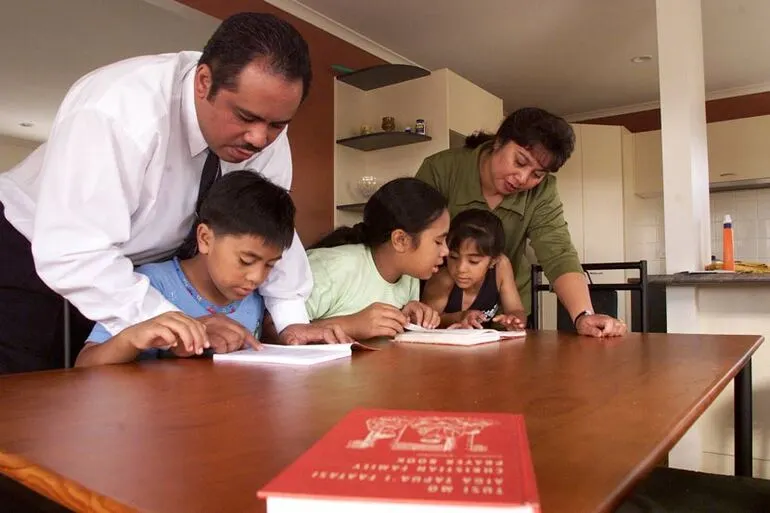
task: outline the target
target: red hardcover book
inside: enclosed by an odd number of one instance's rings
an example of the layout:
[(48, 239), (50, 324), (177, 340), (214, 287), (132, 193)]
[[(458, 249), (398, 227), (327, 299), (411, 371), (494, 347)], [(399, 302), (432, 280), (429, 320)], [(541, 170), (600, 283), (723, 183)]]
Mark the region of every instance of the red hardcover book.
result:
[(258, 497), (267, 499), (267, 513), (397, 513), (540, 512), (539, 501), (523, 416), (515, 414), (354, 409), (305, 453), (259, 491)]

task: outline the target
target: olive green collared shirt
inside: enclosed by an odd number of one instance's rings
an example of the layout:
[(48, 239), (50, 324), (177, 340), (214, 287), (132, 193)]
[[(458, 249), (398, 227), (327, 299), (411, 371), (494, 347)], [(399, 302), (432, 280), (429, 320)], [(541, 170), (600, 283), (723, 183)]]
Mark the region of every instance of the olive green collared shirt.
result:
[(548, 174), (544, 180), (533, 189), (508, 196), (494, 209), (490, 209), (482, 193), (479, 168), (479, 157), (484, 148), (489, 148), (488, 142), (475, 149), (462, 148), (445, 150), (426, 158), (415, 176), (438, 189), (447, 200), (451, 218), (464, 210), (475, 208), (491, 211), (502, 221), (506, 239), (505, 252), (513, 264), (516, 282), (522, 301), (527, 312), (531, 311), (530, 283), (531, 279), (531, 265), (525, 254), (526, 242), (528, 238), (545, 273), (551, 283), (563, 274), (574, 272), (583, 273), (577, 253), (573, 245), (563, 213), (563, 207), (558, 194), (555, 176)]

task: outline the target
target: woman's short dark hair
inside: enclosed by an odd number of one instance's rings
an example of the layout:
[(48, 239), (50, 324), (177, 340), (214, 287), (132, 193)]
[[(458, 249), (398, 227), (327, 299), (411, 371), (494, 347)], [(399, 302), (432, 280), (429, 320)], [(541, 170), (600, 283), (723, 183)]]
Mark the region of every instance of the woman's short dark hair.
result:
[(503, 253), (505, 242), (505, 236), (502, 221), (491, 212), (479, 209), (469, 209), (459, 213), (452, 219), (447, 239), (447, 245), (450, 251), (458, 251), (465, 241), (472, 240), (476, 245), (478, 250), (482, 255), (495, 258)]
[(516, 110), (505, 118), (495, 135), (484, 132), (477, 132), (466, 138), (465, 147), (470, 148), (475, 148), (488, 141), (494, 140), (502, 146), (511, 141), (529, 150), (540, 146), (547, 151), (551, 158), (546, 171), (557, 172), (571, 156), (575, 145), (575, 133), (567, 121), (540, 108), (529, 107)]
[(251, 12), (244, 12), (230, 16), (221, 23), (204, 48), (198, 63), (208, 65), (212, 74), (212, 82), (209, 94), (210, 98), (214, 97), (221, 87), (230, 90), (236, 89), (238, 76), (246, 66), (257, 59), (262, 59), (270, 71), (290, 81), (303, 80), (303, 99), (308, 95), (312, 77), (310, 57), (307, 43), (297, 30), (289, 23), (271, 14)]
[(447, 207), (447, 201), (438, 190), (418, 179), (404, 177), (388, 182), (375, 192), (365, 205), (363, 221), (352, 227), (341, 227), (320, 240), (309, 249), (340, 246), (346, 244), (363, 244), (369, 247), (376, 247), (390, 240), (393, 231), (399, 228), (415, 238), (443, 214)]

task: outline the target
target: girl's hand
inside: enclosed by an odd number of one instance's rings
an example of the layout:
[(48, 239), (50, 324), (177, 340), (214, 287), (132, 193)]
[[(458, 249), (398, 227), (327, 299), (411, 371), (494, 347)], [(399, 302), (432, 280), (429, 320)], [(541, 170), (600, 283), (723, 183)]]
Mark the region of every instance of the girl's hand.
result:
[(488, 319), (486, 313), (476, 310), (467, 310), (463, 315), (460, 322), (450, 325), (449, 329), (461, 328), (464, 329), (483, 329), (482, 323), (486, 322)]
[(433, 329), (439, 326), (441, 319), (439, 313), (432, 308), (418, 301), (411, 301), (401, 309), (402, 313), (407, 317), (409, 321), (424, 328)]
[(501, 325), (508, 331), (523, 330), (526, 326), (526, 314), (523, 312), (515, 312), (511, 314), (502, 314), (493, 318), (492, 321)]

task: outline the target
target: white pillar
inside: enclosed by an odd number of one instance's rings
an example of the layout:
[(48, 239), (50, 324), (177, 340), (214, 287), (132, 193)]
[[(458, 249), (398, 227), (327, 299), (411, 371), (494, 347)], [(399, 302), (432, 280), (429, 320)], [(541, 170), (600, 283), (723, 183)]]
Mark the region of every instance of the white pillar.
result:
[[(656, 0), (657, 33), (662, 135), (666, 269), (667, 273), (700, 270), (710, 261), (710, 221), (702, 29), (701, 0)], [(668, 332), (693, 333), (698, 330), (697, 307), (697, 292), (695, 288), (676, 289), (669, 287), (667, 293)], [(702, 457), (701, 438), (696, 429), (691, 429), (674, 448), (669, 455), (669, 463), (672, 467), (700, 470)]]

